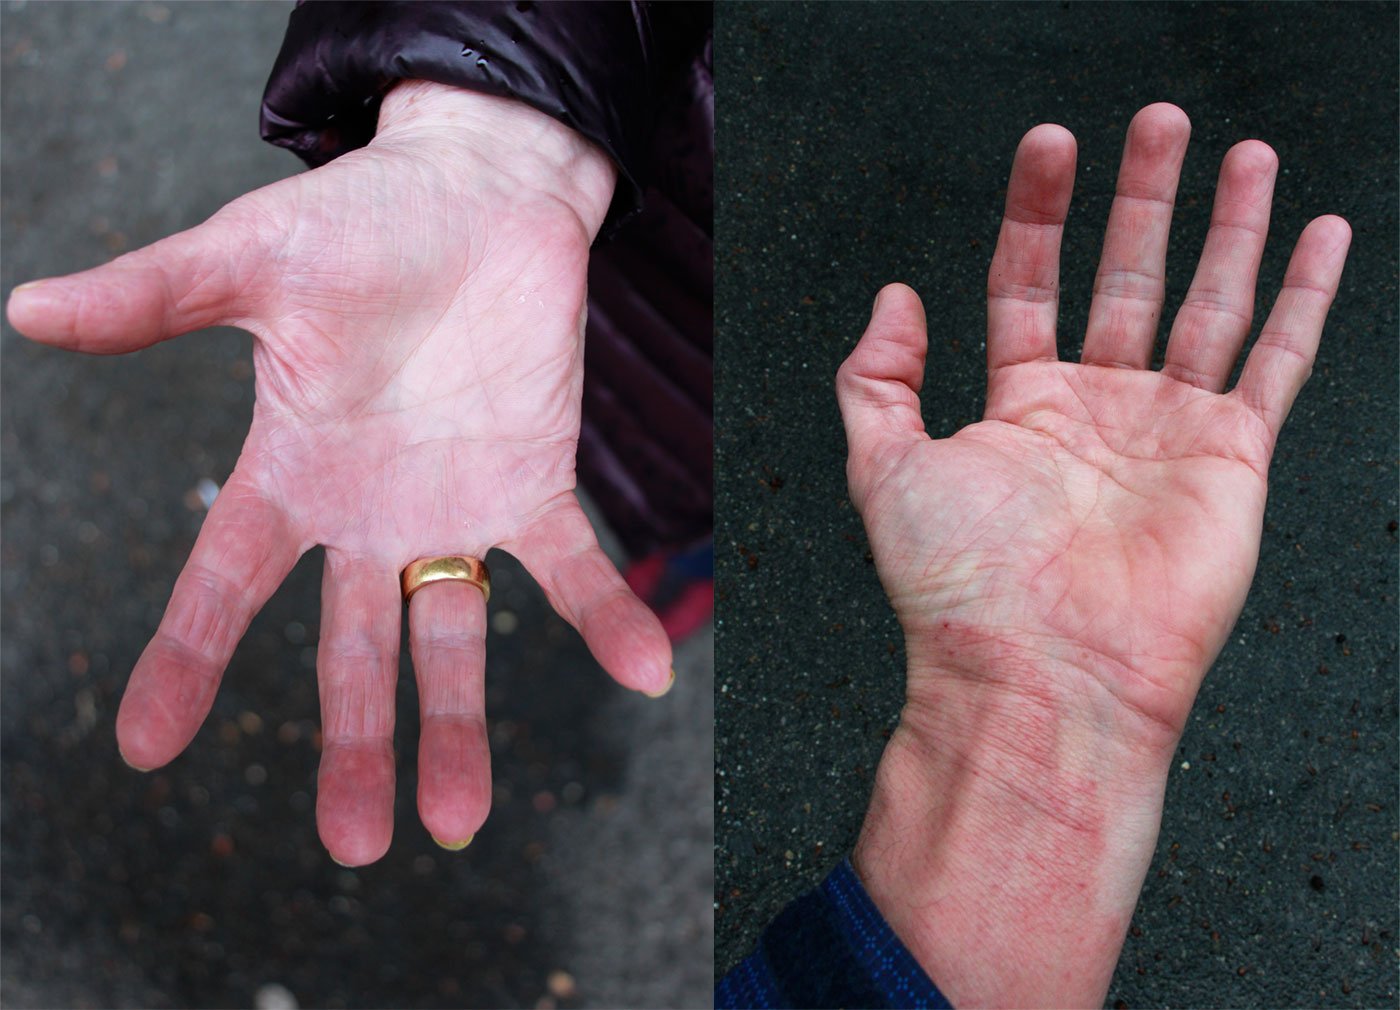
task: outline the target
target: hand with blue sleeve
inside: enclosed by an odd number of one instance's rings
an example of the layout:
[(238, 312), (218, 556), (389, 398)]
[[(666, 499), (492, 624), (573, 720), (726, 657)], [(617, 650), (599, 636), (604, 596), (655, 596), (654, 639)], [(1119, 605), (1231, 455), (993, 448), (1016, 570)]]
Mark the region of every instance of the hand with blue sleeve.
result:
[(1297, 241), (1281, 290), (1233, 388), (1226, 383), (1248, 337), (1277, 168), (1275, 152), (1254, 139), (1232, 147), (1222, 164), (1210, 229), (1194, 279), (1172, 323), (1162, 369), (1149, 368), (1164, 299), (1166, 241), (1190, 124), (1180, 108), (1155, 104), (1138, 113), (1128, 131), (1080, 362), (1059, 360), (1056, 329), (1059, 247), (1075, 173), (1075, 139), (1060, 126), (1042, 125), (1027, 133), (1016, 154), (989, 279), (988, 386), (984, 419), (946, 438), (930, 439), (919, 407), (928, 325), (918, 296), (899, 284), (880, 292), (868, 329), (838, 375), (837, 390), (848, 437), (851, 498), (863, 516), (880, 577), (905, 632), (908, 661), (906, 706), (885, 754), (853, 862), (860, 879), (890, 925), (954, 1006), (1101, 1006), (1156, 840), (1170, 761), (1199, 686), (1242, 609), (1258, 556), (1271, 454), (1291, 405), (1310, 373), (1351, 238), (1346, 221), (1328, 216), (1311, 221)]

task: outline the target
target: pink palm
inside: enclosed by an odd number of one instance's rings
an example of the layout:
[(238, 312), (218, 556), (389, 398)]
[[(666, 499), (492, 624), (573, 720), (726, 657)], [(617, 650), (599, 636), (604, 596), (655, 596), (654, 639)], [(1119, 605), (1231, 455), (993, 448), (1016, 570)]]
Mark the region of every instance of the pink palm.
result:
[[(95, 353), (124, 352), (207, 325), (237, 325), (255, 334), (256, 406), (241, 458), (213, 506), (158, 631), (134, 671), (117, 720), (122, 754), (141, 768), (165, 764), (185, 748), (207, 714), (224, 668), (250, 620), (307, 548), (327, 548), (318, 668), (324, 721), (318, 821), (324, 842), (339, 861), (358, 865), (383, 855), (392, 833), (394, 692), (400, 641), (399, 571), (417, 558), (508, 549), (536, 576), (558, 611), (579, 629), (601, 664), (625, 686), (656, 693), (667, 685), (671, 646), (655, 618), (630, 592), (601, 551), (574, 495), (588, 251), (611, 195), (613, 169), (601, 153), (549, 118), (521, 104), (415, 82), (389, 96), (375, 142), (319, 169), (245, 195), (200, 226), (86, 273), (52, 281), (11, 301), (11, 322), (34, 339)], [(459, 584), (437, 584), (417, 592), (410, 606), (411, 642), (421, 701), (419, 813), (435, 837), (453, 843), (472, 836), (491, 802), (483, 681), (485, 606), (480, 592)]]
[(883, 481), (860, 500), (882, 575), (911, 638), (936, 638), (966, 648), (966, 635), (1045, 656), (1064, 668), (1091, 671), (1112, 696), (1175, 743), (1196, 689), (1243, 605), (1257, 554), (1270, 446), (1268, 428), (1237, 398), (1216, 395), (1156, 373), (1031, 361), (1001, 370), (990, 394), (986, 419), (944, 440), (911, 443)]

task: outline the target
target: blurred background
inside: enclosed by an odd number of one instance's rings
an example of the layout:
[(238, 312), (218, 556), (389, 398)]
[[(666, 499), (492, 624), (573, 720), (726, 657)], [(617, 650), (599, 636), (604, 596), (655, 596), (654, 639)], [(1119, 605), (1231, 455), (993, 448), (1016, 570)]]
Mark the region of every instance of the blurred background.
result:
[(844, 436), (833, 392), (834, 373), (864, 328), (878, 287), (900, 279), (923, 295), (932, 331), (922, 405), (931, 433), (945, 436), (981, 417), (985, 382), (986, 279), (1018, 139), (1040, 121), (1065, 124), (1079, 139), (1079, 171), (1061, 256), (1060, 354), (1077, 359), (1126, 128), (1136, 110), (1158, 100), (1178, 103), (1194, 122), (1168, 255), (1167, 321), (1186, 292), (1206, 232), (1220, 160), (1233, 143), (1255, 136), (1273, 145), (1282, 162), (1258, 294), (1256, 332), (1280, 285), (1293, 242), (1311, 217), (1334, 212), (1350, 220), (1355, 238), (1315, 371), (1283, 431), (1273, 465), (1260, 564), (1245, 611), (1198, 699), (1170, 780), (1158, 848), (1107, 1001), (1109, 1006), (1397, 1006), (1397, 993), (1397, 374), (1397, 8), (1395, 4), (899, 4), (775, 3), (721, 6), (715, 46), (720, 98), (716, 225), (717, 485), (716, 973), (732, 968), (785, 903), (817, 882), (853, 847), (885, 740), (898, 719), (903, 687), (903, 638), (879, 585), (861, 523), (846, 497)]
[[(31, 345), (5, 325), (0, 426), (0, 513), (3, 517), (0, 860), (0, 1004), (16, 1007), (168, 1007), (709, 1006), (711, 978), (713, 631), (708, 627), (678, 649), (675, 690), (656, 702), (614, 686), (513, 560), (495, 553), (487, 673), (495, 788), (492, 816), (469, 849), (450, 854), (433, 843), (415, 815), (417, 702), (405, 650), (400, 684), (398, 809), (393, 847), (378, 864), (351, 870), (332, 863), (313, 824), (319, 713), (314, 675), (322, 551), (310, 552), (255, 621), (231, 664), (209, 719), (188, 750), (168, 767), (142, 776), (120, 762), (112, 726), (126, 678), (157, 622), (203, 518), (206, 496), (230, 473), (252, 413), (251, 337), (237, 330), (210, 330), (124, 358), (88, 359)], [(302, 170), (300, 161), (258, 139), (258, 103), (291, 10), (291, 3), (6, 3), (0, 4), (2, 291), (26, 280), (84, 269), (198, 223), (239, 194)]]

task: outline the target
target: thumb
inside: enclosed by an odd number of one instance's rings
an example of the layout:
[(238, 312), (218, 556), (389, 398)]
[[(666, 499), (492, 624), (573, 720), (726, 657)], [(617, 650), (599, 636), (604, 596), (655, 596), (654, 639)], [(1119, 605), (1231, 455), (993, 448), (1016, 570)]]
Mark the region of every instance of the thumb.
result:
[(891, 284), (879, 291), (867, 330), (837, 373), (836, 392), (848, 439), (848, 475), (854, 490), (874, 475), (874, 470), (892, 447), (927, 438), (918, 395), (923, 379), (927, 346), (926, 320), (922, 304), (916, 292), (902, 284)]
[(66, 349), (98, 354), (126, 353), (201, 328), (230, 323), (245, 314), (243, 293), (265, 260), (249, 248), (262, 242), (253, 226), (224, 209), (200, 225), (124, 255), (101, 267), (18, 286), (11, 293), (6, 312), (12, 326), (30, 339)]

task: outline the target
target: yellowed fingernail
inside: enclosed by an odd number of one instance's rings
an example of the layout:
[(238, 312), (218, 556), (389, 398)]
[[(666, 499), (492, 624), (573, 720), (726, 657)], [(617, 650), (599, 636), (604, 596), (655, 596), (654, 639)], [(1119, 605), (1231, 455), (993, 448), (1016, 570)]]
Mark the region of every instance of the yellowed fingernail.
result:
[(21, 284), (12, 289), (12, 294), (23, 291), (35, 289), (41, 286), (45, 282), (41, 280), (36, 281), (32, 281)]
[(671, 668), (669, 680), (666, 685), (660, 690), (656, 692), (644, 692), (648, 697), (655, 698), (659, 698), (665, 695), (670, 691), (674, 684), (676, 679), (676, 672)]
[(125, 757), (126, 756), (119, 751), (119, 755), (124, 763), (130, 768), (138, 772), (147, 773), (153, 769), (139, 766), (134, 764)]
[(451, 851), (460, 851), (469, 845), (474, 838), (474, 834), (461, 841), (453, 843), (446, 842), (434, 836), (432, 836), (435, 843), (443, 849)]

